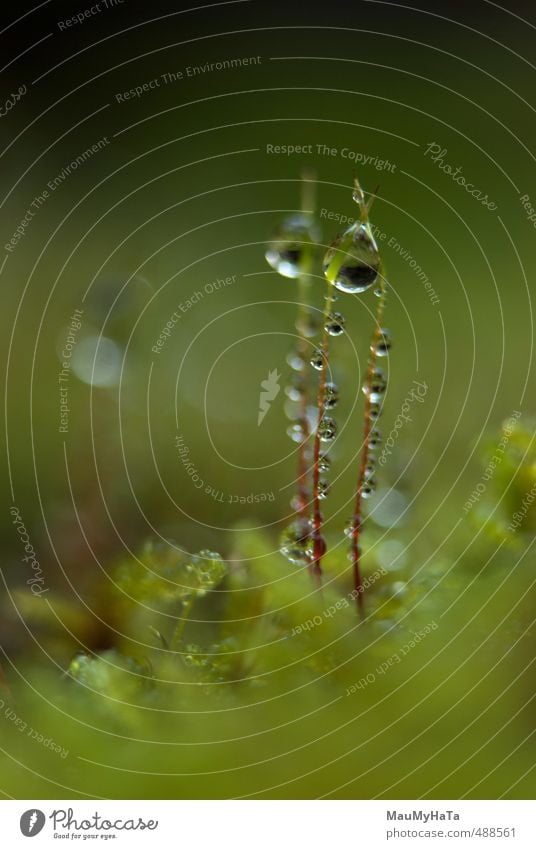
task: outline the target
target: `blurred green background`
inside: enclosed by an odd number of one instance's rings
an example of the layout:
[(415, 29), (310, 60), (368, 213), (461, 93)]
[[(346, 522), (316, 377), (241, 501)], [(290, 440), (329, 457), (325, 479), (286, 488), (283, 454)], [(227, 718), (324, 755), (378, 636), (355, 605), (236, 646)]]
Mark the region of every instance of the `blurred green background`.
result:
[[(521, 410), (528, 436), (512, 468), (525, 470), (515, 498), (500, 503), (506, 519), (532, 481), (534, 226), (521, 199), (535, 206), (533, 12), (530, 5), (424, 3), (411, 9), (383, 3), (293, 5), (246, 2), (184, 13), (171, 4), (124, 3), (62, 31), (58, 23), (78, 12), (72, 5), (53, 2), (9, 28), (2, 102), (22, 84), (29, 90), (2, 120), (2, 245), (7, 244), (30, 208), (36, 213), (14, 250), (0, 250), (6, 439), (1, 523), (5, 598), (0, 630), (5, 672), (20, 715), (70, 751), (65, 761), (1, 721), (5, 795), (58, 796), (375, 796), (410, 798), (429, 793), (437, 798), (533, 794), (533, 632), (534, 526), (529, 523), (511, 541), (492, 523), (463, 509), (500, 437), (501, 422)], [(413, 629), (444, 616), (441, 627), (382, 683), (345, 699), (343, 689), (397, 650), (396, 633), (381, 637), (349, 615), (336, 631), (346, 679), (328, 673), (335, 661), (308, 677), (294, 652), (296, 686), (280, 655), (263, 700), (239, 686), (218, 709), (204, 692), (181, 696), (159, 731), (158, 703), (117, 727), (76, 702), (64, 705), (61, 674), (76, 651), (115, 650), (119, 614), (107, 597), (113, 563), (133, 556), (149, 537), (173, 541), (186, 551), (213, 548), (231, 563), (243, 563), (280, 587), (263, 600), (269, 621), (286, 591), (312, 606), (310, 585), (276, 553), (294, 489), (297, 447), (288, 439), (283, 390), (259, 428), (257, 418), (261, 382), (273, 368), (288, 380), (286, 356), (295, 341), (296, 285), (272, 273), (263, 258), (268, 238), (283, 216), (300, 208), (300, 175), (307, 167), (317, 174), (316, 206), (323, 234), (311, 294), (316, 310), (323, 306), (322, 251), (342, 229), (335, 216), (356, 216), (350, 193), (355, 170), (367, 193), (381, 187), (372, 212), (391, 288), (385, 320), (394, 337), (382, 429), (388, 434), (415, 379), (428, 386), (381, 473), (379, 503), (391, 487), (399, 501), (370, 535), (370, 570), (379, 564), (385, 541), (401, 543), (407, 584), (425, 579), (434, 602), (407, 604)], [(371, 292), (336, 301), (347, 320), (345, 337), (333, 342), (332, 369), (341, 388), (331, 494), (325, 508), (334, 598), (351, 590), (342, 530), (349, 513), (362, 428), (361, 384), (376, 300)], [(8, 509), (18, 506), (40, 561), (49, 593), (30, 600), (20, 544)], [(75, 310), (83, 310), (68, 381), (68, 433), (59, 432), (61, 354)], [(496, 206), (490, 210), (452, 179), (426, 151), (431, 144)], [(71, 162), (104, 138), (100, 151), (86, 157), (40, 204), (34, 202)], [(493, 509), (510, 480), (496, 475), (482, 500)], [(181, 434), (202, 487), (192, 482), (176, 448)], [(257, 63), (211, 71), (206, 64), (249, 58)], [(175, 311), (181, 315), (157, 354), (153, 348)], [(428, 277), (438, 300), (433, 303), (410, 260)], [(270, 153), (277, 146), (306, 146), (306, 153)], [(319, 652), (330, 639), (315, 633)], [(106, 338), (93, 363), (98, 334)], [(125, 100), (138, 85), (146, 90)]]

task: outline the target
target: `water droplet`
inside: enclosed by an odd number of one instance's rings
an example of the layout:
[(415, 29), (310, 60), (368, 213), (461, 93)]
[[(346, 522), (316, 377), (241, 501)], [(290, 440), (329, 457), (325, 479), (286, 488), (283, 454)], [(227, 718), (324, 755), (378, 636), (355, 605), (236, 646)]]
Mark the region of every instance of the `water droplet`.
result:
[(387, 382), (381, 369), (375, 368), (371, 376), (362, 387), (363, 392), (370, 397), (371, 403), (376, 404), (381, 401), (382, 395), (384, 394), (387, 384)]
[(290, 399), (286, 399), (284, 403), (284, 412), (286, 417), (291, 421), (295, 421), (301, 418), (301, 405), (296, 401), (291, 401)]
[(297, 422), (287, 427), (287, 434), (293, 442), (300, 443), (305, 439), (305, 433), (303, 425), (301, 422)]
[(339, 312), (334, 312), (328, 316), (324, 326), (327, 333), (332, 336), (338, 336), (342, 334), (344, 330), (345, 320), (344, 316)]
[(371, 351), (379, 357), (383, 357), (387, 356), (392, 346), (391, 336), (390, 331), (383, 327), (380, 331), (380, 336), (370, 347)]
[(369, 223), (364, 221), (358, 221), (337, 237), (325, 255), (323, 263), (323, 271), (328, 281), (340, 291), (350, 293), (360, 293), (365, 291), (376, 282), (380, 266), (380, 257), (378, 248)]
[(302, 381), (298, 380), (289, 385), (285, 386), (285, 393), (290, 400), (296, 402), (300, 400), (303, 394), (304, 389), (304, 385)]
[(310, 547), (310, 538), (309, 529), (304, 527), (303, 523), (296, 521), (287, 527), (283, 532), (281, 537), (280, 550), (283, 555), (290, 562), (297, 565), (307, 565), (310, 561), (309, 553)]
[(309, 273), (314, 259), (314, 249), (319, 237), (317, 229), (311, 216), (304, 214), (294, 214), (284, 220), (276, 232), (265, 254), (268, 264), (282, 276), (293, 279)]
[(353, 518), (349, 518), (345, 524), (344, 529), (344, 535), (349, 538), (352, 538), (354, 529), (354, 523)]
[(310, 362), (311, 366), (320, 372), (325, 366), (325, 358), (323, 352), (317, 348), (313, 353), (311, 357)]
[(323, 500), (327, 498), (329, 494), (330, 490), (330, 486), (328, 480), (320, 480), (318, 484), (318, 497)]
[(373, 478), (375, 471), (375, 465), (371, 457), (364, 470), (364, 479), (369, 480)]
[(331, 467), (331, 462), (330, 458), (326, 455), (320, 455), (318, 463), (318, 467), (321, 472), (328, 472)]
[(320, 423), (318, 427), (318, 431), (320, 440), (324, 442), (332, 441), (335, 437), (337, 432), (337, 425), (334, 419), (330, 417), (324, 417)]
[(324, 404), (327, 409), (333, 409), (337, 404), (339, 400), (339, 394), (338, 387), (333, 382), (328, 382), (325, 386), (325, 391)]
[(302, 510), (302, 499), (300, 495), (296, 494), (291, 498), (290, 504), (291, 508), (295, 511), (297, 512)]
[(227, 573), (227, 567), (219, 553), (204, 549), (192, 557), (192, 563), (197, 574), (196, 574), (198, 585), (195, 589), (198, 593), (202, 590), (207, 591), (216, 586), (223, 578)]
[(180, 648), (183, 664), (187, 666), (202, 669), (210, 666), (210, 662), (204, 649), (200, 645), (191, 643), (189, 644), (184, 644), (180, 643), (178, 648)]

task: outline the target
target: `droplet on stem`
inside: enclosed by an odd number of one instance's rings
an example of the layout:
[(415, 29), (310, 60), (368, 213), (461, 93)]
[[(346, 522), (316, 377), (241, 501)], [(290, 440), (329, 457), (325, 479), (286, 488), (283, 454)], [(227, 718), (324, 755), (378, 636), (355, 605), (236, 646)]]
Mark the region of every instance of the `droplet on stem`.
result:
[(387, 386), (387, 382), (382, 370), (378, 368), (375, 368), (370, 376), (362, 387), (363, 392), (368, 396), (373, 404), (379, 404)]
[(334, 419), (326, 416), (322, 420), (319, 424), (318, 429), (319, 438), (323, 442), (327, 442), (331, 441), (335, 438), (337, 431), (337, 425)]
[(326, 363), (324, 354), (321, 349), (317, 348), (313, 353), (311, 357), (310, 362), (311, 366), (316, 370), (320, 371), (324, 369)]
[(380, 254), (370, 226), (368, 222), (358, 221), (337, 237), (326, 253), (323, 263), (323, 272), (330, 283), (338, 290), (347, 293), (362, 293), (375, 283), (380, 269)]

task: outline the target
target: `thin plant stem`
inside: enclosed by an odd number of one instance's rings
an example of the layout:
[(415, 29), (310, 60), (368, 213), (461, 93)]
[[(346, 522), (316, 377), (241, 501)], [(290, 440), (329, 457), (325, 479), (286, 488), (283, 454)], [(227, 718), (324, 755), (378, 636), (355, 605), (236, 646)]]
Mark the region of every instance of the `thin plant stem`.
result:
[(352, 522), (351, 547), (351, 558), (352, 562), (357, 606), (361, 617), (364, 612), (363, 594), (364, 590), (361, 573), (361, 551), (359, 543), (362, 526), (362, 493), (370, 451), (370, 435), (373, 425), (373, 421), (370, 414), (372, 405), (370, 389), (377, 361), (377, 347), (382, 335), (381, 328), (385, 304), (385, 278), (380, 274), (380, 292), (375, 319), (375, 325), (372, 337), (366, 380), (366, 395), (364, 415), (364, 427), (363, 444), (359, 468), (354, 511)]
[(320, 492), (319, 488), (320, 478), (321, 426), (325, 413), (326, 382), (329, 359), (329, 334), (327, 330), (327, 322), (330, 315), (333, 303), (333, 287), (329, 283), (323, 316), (323, 325), (321, 347), (323, 362), (319, 381), (317, 401), (318, 409), (317, 425), (315, 435), (313, 461), (313, 516), (312, 527), (313, 557), (312, 572), (319, 581), (322, 574), (321, 562), (326, 550), (325, 540), (322, 534), (322, 517), (320, 507)]
[[(307, 340), (305, 331), (310, 315), (309, 301), (310, 275), (305, 272), (298, 277), (298, 304), (297, 328), (299, 333), (298, 352), (302, 365), (299, 373), (300, 385), (300, 402), (299, 419), (302, 435), (298, 450), (298, 472), (297, 476), (298, 492), (298, 515), (299, 525), (304, 537), (309, 533), (309, 508), (310, 494), (308, 478), (308, 460), (307, 449), (310, 433), (307, 413), (309, 401), (309, 344)], [(302, 174), (301, 210), (303, 214), (312, 214), (315, 206), (315, 173), (306, 169)], [(308, 569), (313, 570), (313, 565), (310, 561)]]

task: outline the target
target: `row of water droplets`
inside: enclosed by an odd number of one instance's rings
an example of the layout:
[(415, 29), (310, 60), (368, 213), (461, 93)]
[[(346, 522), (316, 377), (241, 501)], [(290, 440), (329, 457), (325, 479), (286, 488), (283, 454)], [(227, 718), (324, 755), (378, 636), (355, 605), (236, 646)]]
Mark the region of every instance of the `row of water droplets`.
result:
[(309, 303), (312, 272), (315, 264), (317, 245), (320, 239), (320, 232), (312, 211), (314, 207), (314, 176), (307, 173), (302, 178), (302, 211), (285, 218), (275, 233), (266, 251), (265, 257), (270, 266), (283, 277), (296, 280), (298, 287), (298, 312), (295, 325), (297, 332), (296, 342), (286, 359), (293, 372), (285, 391), (289, 400), (285, 408), (291, 423), (286, 431), (288, 435), (298, 446), (297, 491), (291, 501), (291, 507), (296, 513), (296, 518), (284, 532), (281, 549), (289, 561), (295, 564), (312, 567), (313, 559), (311, 536), (310, 508), (312, 495), (310, 471), (313, 458), (310, 442), (318, 427), (318, 408), (312, 403), (311, 368), (311, 339), (318, 333), (319, 327), (318, 313), (312, 309)]

